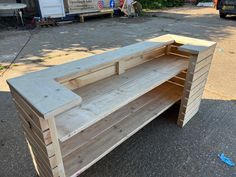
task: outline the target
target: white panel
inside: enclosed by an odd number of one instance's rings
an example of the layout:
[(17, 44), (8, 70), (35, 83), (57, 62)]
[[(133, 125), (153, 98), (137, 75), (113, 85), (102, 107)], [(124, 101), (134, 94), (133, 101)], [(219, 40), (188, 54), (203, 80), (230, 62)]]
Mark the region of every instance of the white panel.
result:
[(63, 0), (39, 0), (40, 8), (42, 17), (50, 17), (54, 18), (59, 17), (63, 17), (65, 16), (64, 5), (64, 4)]

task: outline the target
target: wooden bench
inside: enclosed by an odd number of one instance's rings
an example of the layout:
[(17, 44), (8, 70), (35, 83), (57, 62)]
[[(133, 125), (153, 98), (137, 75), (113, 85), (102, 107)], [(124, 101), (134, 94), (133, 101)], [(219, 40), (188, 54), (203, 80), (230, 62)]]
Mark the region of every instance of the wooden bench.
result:
[(108, 10), (103, 10), (95, 12), (83, 13), (82, 12), (79, 16), (81, 24), (82, 23), (84, 23), (84, 18), (87, 17), (97, 16), (106, 15), (110, 15), (113, 19), (113, 15), (114, 13), (113, 9), (106, 9)]
[(37, 171), (40, 177), (68, 177), (77, 176), (143, 127), (178, 101), (181, 101), (177, 124), (182, 127), (197, 113), (200, 104), (216, 43), (208, 41), (173, 35), (162, 36), (115, 50), (44, 70), (8, 80), (12, 95), (17, 108), (29, 148)]

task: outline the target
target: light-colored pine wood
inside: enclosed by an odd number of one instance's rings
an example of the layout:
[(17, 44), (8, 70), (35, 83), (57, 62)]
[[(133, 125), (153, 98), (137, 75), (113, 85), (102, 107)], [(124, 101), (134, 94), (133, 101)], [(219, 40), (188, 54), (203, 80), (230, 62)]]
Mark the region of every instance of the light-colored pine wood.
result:
[(55, 156), (57, 164), (57, 170), (60, 177), (66, 177), (65, 173), (64, 164), (63, 164), (61, 151), (58, 138), (57, 130), (55, 122), (55, 120), (56, 119), (52, 118), (48, 120), (50, 128), (51, 137), (53, 142), (54, 152), (55, 150)]
[[(196, 50), (200, 50), (196, 53), (194, 53), (198, 55), (193, 55), (190, 59), (187, 76), (184, 89), (185, 90), (182, 98), (179, 116), (178, 121), (179, 126), (183, 126), (196, 114), (199, 109), (200, 104), (201, 102), (201, 98), (203, 94), (205, 85), (209, 71), (212, 58), (215, 47), (215, 43), (214, 45), (210, 46), (207, 48), (201, 46), (201, 47)], [(184, 47), (187, 47), (182, 51), (187, 51), (185, 49), (190, 50), (192, 50), (192, 47), (186, 46)]]
[(176, 76), (176, 77), (171, 78), (170, 81), (174, 82), (182, 86), (184, 86), (185, 82), (185, 79), (181, 78)]
[(124, 73), (125, 71), (125, 66), (126, 62), (124, 61), (120, 61), (118, 62), (117, 63), (117, 69), (116, 67), (117, 71), (117, 75), (118, 73), (119, 75)]
[(28, 130), (23, 126), (24, 133), (26, 138), (27, 138), (27, 140), (30, 144), (33, 151), (34, 157), (35, 155), (35, 160), (39, 162), (44, 165), (45, 168), (48, 169), (49, 172), (52, 172), (49, 170), (53, 167), (55, 167), (55, 158), (53, 155), (51, 158), (47, 157), (42, 149), (32, 136)]
[[(129, 77), (129, 71), (127, 71), (122, 75), (115, 77), (122, 77), (126, 78), (126, 82), (122, 85), (118, 85), (114, 89), (109, 91), (102, 95), (93, 97), (94, 98), (86, 102), (86, 99), (82, 97), (84, 102), (80, 107), (72, 109), (66, 113), (60, 115), (56, 117), (56, 122), (60, 141), (65, 141), (72, 136), (76, 134), (106, 116), (139, 97), (140, 96), (151, 90), (177, 74), (181, 71), (187, 68), (188, 61), (186, 59), (182, 59), (178, 57), (174, 57), (168, 56), (168, 58), (166, 57), (161, 58), (144, 63), (144, 64), (130, 70), (130, 72), (135, 74)], [(101, 88), (105, 90), (107, 88)], [(135, 71), (139, 70), (140, 72)]]
[[(128, 106), (123, 109), (130, 109), (134, 110), (130, 112), (127, 117), (110, 128), (106, 130), (99, 135), (93, 138), (92, 140), (66, 157), (64, 159), (65, 168), (67, 176), (70, 176), (74, 174), (79, 174), (87, 168), (92, 164), (93, 164), (105, 155), (140, 129), (163, 112), (163, 111), (167, 109), (181, 98), (182, 92), (182, 87), (179, 87), (172, 84), (165, 83), (165, 85), (154, 90), (156, 94), (156, 98), (153, 99), (140, 109), (138, 107), (136, 110), (136, 104)], [(77, 169), (82, 169), (80, 170), (77, 173)], [(115, 114), (116, 116), (120, 116), (119, 114)]]
[(25, 123), (29, 125), (32, 132), (39, 138), (42, 143), (46, 146), (52, 143), (50, 135), (49, 129), (48, 129), (44, 131), (43, 132), (40, 128), (39, 129), (35, 123), (29, 116), (25, 111), (20, 105), (18, 102), (14, 101), (16, 106), (19, 113), (20, 114), (21, 114), (23, 118), (23, 122), (24, 121), (28, 123)]
[(27, 114), (37, 126), (37, 127), (43, 131), (45, 131), (49, 129), (49, 126), (47, 120), (44, 119), (38, 115), (37, 114), (27, 102), (17, 93), (15, 89), (11, 87), (11, 93), (13, 97), (13, 98), (17, 104), (19, 106), (20, 106), (22, 110), (24, 110)]
[(119, 49), (58, 66), (16, 78), (8, 80), (12, 95), (20, 116), (22, 126), (38, 174), (42, 177), (70, 177), (78, 175), (100, 159), (176, 102), (181, 100), (178, 123), (182, 127), (198, 112), (201, 101), (216, 43), (192, 38), (174, 35), (165, 35)]
[[(132, 102), (128, 104), (123, 108), (120, 109), (109, 115), (103, 119), (84, 130), (61, 144), (61, 148), (63, 156), (63, 157), (69, 154), (75, 150), (76, 149), (87, 143), (93, 138), (94, 138), (100, 134), (121, 121), (132, 114), (134, 112), (138, 110), (143, 108), (146, 105), (152, 101), (159, 98), (160, 97), (166, 92), (171, 92), (171, 89), (175, 89), (176, 88), (180, 90), (181, 90), (178, 86), (174, 86), (171, 84), (165, 83), (151, 91), (140, 97)], [(158, 93), (162, 91), (163, 93)]]
[(46, 119), (66, 111), (76, 106), (79, 106), (82, 100), (80, 96), (75, 94), (68, 89), (63, 86), (58, 82), (63, 81), (70, 80), (79, 76), (90, 72), (90, 70), (101, 66), (118, 62), (120, 60), (128, 58), (135, 56), (139, 56), (145, 53), (158, 48), (163, 47), (174, 42), (174, 40), (167, 36), (163, 36), (135, 44), (112, 51), (90, 57), (66, 64), (54, 67), (38, 72), (29, 74), (21, 77), (8, 80), (8, 84), (13, 86), (17, 91), (21, 93), (22, 97), (26, 99), (37, 111), (39, 115)]
[(84, 23), (84, 17), (98, 16), (105, 15), (111, 15), (109, 16), (113, 17), (113, 12), (114, 14), (113, 9), (108, 9), (106, 10), (101, 11), (95, 12), (97, 11), (88, 13), (81, 13), (79, 16), (81, 24), (82, 23)]

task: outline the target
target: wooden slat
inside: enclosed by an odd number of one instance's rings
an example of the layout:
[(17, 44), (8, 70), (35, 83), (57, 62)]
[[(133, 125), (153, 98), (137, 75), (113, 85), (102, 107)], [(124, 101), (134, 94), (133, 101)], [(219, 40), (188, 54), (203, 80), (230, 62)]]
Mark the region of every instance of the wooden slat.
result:
[(33, 152), (32, 148), (29, 142), (25, 136), (25, 138), (26, 142), (31, 155), (31, 159), (32, 158), (35, 169), (38, 175), (40, 175), (40, 174), (36, 160), (35, 161), (35, 156)]
[(212, 60), (213, 55), (210, 56), (201, 61), (197, 63), (196, 64), (194, 73), (195, 72), (196, 72), (200, 70), (200, 69), (205, 67), (206, 66), (211, 63), (211, 58)]
[(161, 48), (156, 49), (145, 53), (139, 56), (135, 56), (128, 58), (124, 60), (124, 64), (125, 70), (129, 69), (144, 63), (150, 61), (150, 60), (158, 58), (164, 55), (165, 49), (165, 47), (161, 47)]
[(87, 143), (92, 139), (93, 139), (100, 134), (108, 129), (121, 121), (130, 115), (134, 112), (140, 109), (152, 101), (162, 96), (163, 95), (157, 93), (163, 90), (164, 88), (166, 92), (176, 87), (175, 85), (175, 87), (166, 83), (163, 84), (157, 88), (147, 93), (141, 97), (128, 104), (123, 108), (120, 109), (91, 126), (74, 136), (69, 139), (61, 144), (61, 150), (64, 158), (64, 156), (66, 156), (75, 150)]
[[(65, 169), (67, 176), (71, 176), (71, 175), (75, 176), (82, 172), (112, 150), (147, 124), (180, 99), (182, 94), (182, 88), (169, 83), (165, 83), (166, 87), (164, 87), (159, 91), (157, 87), (158, 92), (155, 93), (162, 95), (153, 100), (147, 104), (142, 108), (132, 112), (132, 113), (122, 121), (113, 126), (96, 137), (83, 146), (64, 158)], [(124, 109), (130, 109), (130, 107), (124, 107)], [(171, 90), (165, 89), (171, 87)]]
[(201, 89), (192, 96), (187, 98), (188, 97), (184, 98), (188, 101), (187, 102), (186, 106), (188, 106), (197, 98), (201, 95), (203, 94), (204, 88)]
[(185, 82), (185, 79), (183, 79), (178, 77), (174, 77), (169, 80), (176, 83), (177, 83), (183, 86), (184, 86)]
[(28, 103), (16, 92), (14, 88), (11, 87), (11, 93), (13, 97), (14, 100), (15, 98), (15, 100), (29, 116), (34, 122), (38, 127), (39, 128), (43, 131), (48, 130), (49, 128), (47, 120), (44, 119), (38, 116)]
[(125, 72), (126, 68), (125, 69), (126, 63), (123, 59), (122, 61), (117, 62), (117, 69), (116, 67), (117, 71), (117, 74), (121, 75), (122, 74)]
[(49, 173), (51, 177), (52, 175), (52, 168), (51, 170), (50, 166), (45, 158), (41, 157), (41, 155), (40, 151), (38, 151), (36, 144), (35, 144), (30, 136), (28, 136), (28, 133), (27, 135), (25, 131), (24, 134), (25, 132), (25, 136), (30, 144), (31, 146), (31, 148), (35, 157), (35, 160), (38, 167), (40, 165), (44, 167), (45, 171), (47, 171), (48, 175)]
[(210, 64), (207, 65), (203, 68), (202, 68), (196, 72), (194, 73), (192, 81), (193, 82), (206, 73), (208, 73), (210, 68)]
[(204, 89), (206, 81), (205, 79), (204, 81), (197, 85), (196, 87), (192, 88), (190, 89), (192, 90), (187, 90), (188, 94), (187, 93), (186, 97), (190, 97), (200, 90), (201, 89), (203, 88)]
[[(142, 55), (138, 57), (132, 57), (128, 59), (119, 61), (118, 64), (118, 71), (116, 64), (112, 64), (107, 66), (100, 69), (94, 70), (96, 71), (91, 71), (91, 73), (84, 75), (66, 82), (63, 82), (63, 85), (72, 90), (90, 84), (116, 74), (117, 70), (119, 75), (125, 72), (125, 70), (129, 69), (136, 66), (151, 60), (155, 58), (157, 58), (163, 55), (164, 53), (165, 48), (163, 47), (162, 47), (149, 52), (147, 52)], [(120, 70), (121, 66), (122, 66), (122, 70)]]
[(186, 72), (184, 71), (180, 71), (182, 72), (178, 74), (177, 77), (179, 77), (183, 79), (186, 79)]
[(169, 54), (177, 55), (182, 57), (189, 58), (190, 58), (191, 53), (190, 55), (190, 53), (178, 50), (178, 47), (180, 46), (170, 45), (171, 46), (170, 49)]
[(164, 47), (166, 46), (162, 47), (152, 50), (148, 52), (145, 52), (142, 57), (144, 60), (144, 61), (147, 60), (145, 61), (151, 60), (157, 58), (158, 58), (163, 55), (165, 54), (166, 47)]
[(89, 16), (93, 16), (102, 15), (109, 14), (113, 14), (113, 10), (109, 10), (111, 11), (101, 11), (97, 12), (85, 13), (79, 15), (81, 16), (88, 17)]
[(181, 101), (180, 109), (178, 119), (177, 124), (182, 127), (185, 125), (184, 118), (185, 109), (187, 109), (183, 106), (187, 104), (186, 96), (188, 99), (189, 91), (187, 90), (190, 90), (192, 85), (192, 79), (193, 75), (190, 73), (194, 73), (195, 66), (194, 62), (196, 62), (197, 58), (197, 56), (196, 55), (192, 55), (190, 58), (189, 62), (188, 67), (185, 84), (184, 86), (184, 90), (183, 95)]
[(73, 90), (74, 89), (79, 88), (81, 87), (97, 81), (101, 80), (105, 78), (116, 74), (116, 67), (115, 65), (111, 65), (111, 66), (102, 69), (91, 73), (87, 75), (82, 76), (75, 79), (71, 80), (68, 82), (64, 83), (65, 86)]
[(21, 114), (25, 121), (29, 123), (31, 125), (32, 133), (34, 133), (40, 140), (44, 145), (45, 146), (46, 146), (52, 143), (50, 135), (49, 129), (48, 129), (44, 131), (43, 132), (40, 128), (39, 129), (35, 123), (23, 109), (20, 105), (19, 103), (14, 100), (16, 106), (19, 113), (20, 114)]
[(188, 90), (190, 90), (194, 88), (201, 83), (206, 81), (208, 73), (207, 71), (206, 73), (205, 73), (198, 78), (192, 83), (191, 81), (186, 81), (188, 82), (188, 86), (185, 88)]
[(37, 143), (39, 145), (39, 149), (40, 148), (44, 151), (45, 155), (49, 157), (49, 158), (55, 155), (52, 145), (53, 144), (47, 144), (49, 145), (44, 144), (35, 132), (32, 124), (28, 124), (30, 123), (26, 121), (22, 115), (18, 116), (20, 117), (22, 123), (22, 127), (23, 125), (24, 129), (27, 129), (28, 133), (30, 133), (32, 137)]
[(55, 152), (55, 156), (57, 164), (57, 171), (60, 177), (66, 177), (65, 173), (64, 164), (63, 164), (61, 151), (59, 143), (58, 136), (56, 128), (55, 120), (53, 116), (52, 118), (48, 119), (50, 130), (51, 135), (53, 143), (53, 145), (52, 143)]
[(30, 143), (32, 147), (32, 148), (34, 151), (36, 158), (41, 160), (46, 167), (47, 165), (47, 168), (51, 169), (56, 167), (57, 165), (57, 163), (55, 157), (56, 156), (48, 157), (44, 150), (42, 146), (39, 145), (39, 142), (36, 141), (32, 135), (32, 134), (26, 126), (25, 127), (23, 122), (22, 124), (24, 125), (22, 125), (25, 135), (27, 139)]
[[(135, 76), (128, 78), (126, 83), (118, 87), (113, 90), (102, 95), (94, 98), (90, 101), (86, 103), (86, 101), (83, 97), (83, 101), (80, 107), (71, 110), (61, 115), (56, 117), (56, 122), (58, 129), (58, 133), (60, 141), (65, 141), (72, 136), (96, 122), (125, 105), (159, 85), (171, 78), (183, 70), (187, 68), (188, 61), (186, 59), (182, 59), (178, 57), (172, 57), (168, 56), (168, 58), (166, 57), (161, 58), (147, 62), (138, 67), (143, 68), (146, 74), (135, 72)], [(117, 77), (125, 77), (125, 75), (129, 71)], [(150, 66), (152, 69), (153, 67), (156, 69), (150, 70)], [(136, 68), (131, 69), (135, 70)]]
[(185, 118), (184, 122), (185, 120), (185, 124), (198, 112), (201, 101), (200, 101), (196, 104), (195, 109), (193, 109), (190, 111), (186, 113), (184, 117), (185, 117), (184, 120)]
[(191, 105), (191, 107), (187, 107), (185, 114), (186, 117), (187, 115), (187, 117), (193, 113), (191, 112), (193, 112), (197, 109), (199, 108), (201, 101), (201, 96), (198, 97), (200, 98), (194, 101), (194, 104)]
[(213, 52), (214, 54), (216, 44), (211, 46), (209, 48), (203, 52), (199, 53), (198, 57), (197, 62), (199, 62), (209, 57), (209, 56), (213, 55)]
[(178, 122), (179, 125), (184, 126), (191, 118), (191, 116), (194, 116), (199, 108), (200, 102), (201, 104), (201, 99), (206, 81), (209, 71), (211, 62), (213, 55), (212, 55), (214, 51), (215, 45), (213, 45), (207, 49), (202, 50), (198, 55), (193, 55), (190, 61), (188, 72), (187, 80), (185, 86), (184, 97), (182, 98), (182, 102), (179, 115)]

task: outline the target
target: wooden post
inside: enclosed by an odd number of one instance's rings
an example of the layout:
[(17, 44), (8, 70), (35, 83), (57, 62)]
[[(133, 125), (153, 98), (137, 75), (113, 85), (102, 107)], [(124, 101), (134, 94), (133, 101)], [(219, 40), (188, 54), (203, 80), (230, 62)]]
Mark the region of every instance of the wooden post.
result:
[(82, 15), (80, 15), (80, 22), (83, 23), (84, 23), (84, 16)]

